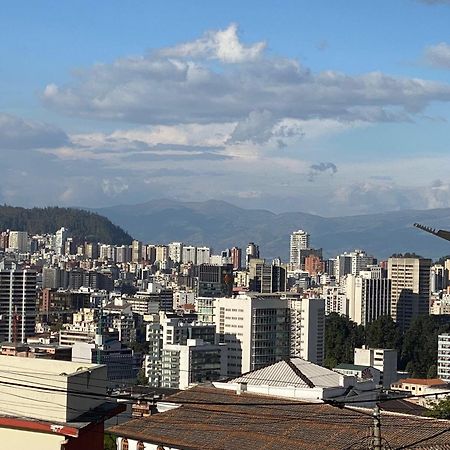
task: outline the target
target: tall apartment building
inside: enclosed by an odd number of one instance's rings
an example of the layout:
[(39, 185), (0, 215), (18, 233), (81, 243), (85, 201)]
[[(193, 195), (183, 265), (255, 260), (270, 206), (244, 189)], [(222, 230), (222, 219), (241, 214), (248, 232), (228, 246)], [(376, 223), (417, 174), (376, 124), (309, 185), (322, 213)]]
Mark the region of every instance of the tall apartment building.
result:
[(197, 247), (196, 254), (196, 264), (199, 265), (204, 264), (208, 264), (210, 263), (211, 253), (211, 249), (208, 247), (203, 246), (205, 247)]
[(437, 374), (438, 378), (450, 384), (450, 334), (448, 333), (438, 335), (438, 347), (437, 370)]
[(179, 242), (173, 242), (168, 245), (169, 257), (172, 261), (176, 263), (180, 263), (182, 261), (182, 257), (183, 243)]
[(391, 280), (391, 315), (394, 321), (396, 321), (402, 329), (408, 328), (413, 318), (421, 315), (425, 315), (429, 314), (430, 287), (430, 276), (431, 260), (422, 258), (401, 258), (393, 257), (388, 259), (388, 276)]
[(255, 258), (259, 258), (260, 257), (259, 246), (252, 242), (251, 242), (247, 245), (246, 250), (246, 268), (250, 267), (249, 266), (250, 261)]
[[(372, 278), (372, 272), (368, 271), (360, 271), (361, 276), (347, 275), (345, 282), (345, 287), (346, 297), (349, 302), (349, 316), (352, 321), (365, 326), (369, 323), (384, 315), (391, 315), (391, 280), (387, 278)], [(374, 272), (376, 277), (377, 272)]]
[(265, 293), (286, 292), (286, 268), (280, 265), (270, 264), (266, 264), (264, 259), (255, 258), (249, 261), (249, 289), (254, 292)]
[(21, 253), (25, 253), (29, 251), (29, 246), (28, 233), (25, 231), (10, 231), (9, 234), (8, 248), (13, 251)]
[(276, 295), (266, 294), (240, 294), (234, 298), (216, 298), (214, 302), (214, 319), (219, 337), (219, 342), (228, 344), (228, 375), (238, 375), (290, 357), (290, 311), (288, 299)]
[(310, 248), (310, 235), (306, 231), (302, 230), (298, 230), (293, 232), (290, 236), (290, 263), (299, 266), (300, 264), (300, 255), (299, 251)]
[(184, 246), (182, 252), (182, 262), (185, 263), (190, 263), (197, 264), (197, 248), (194, 246)]
[(141, 262), (142, 258), (142, 242), (137, 240), (133, 240), (132, 243), (132, 256), (131, 258), (132, 262), (137, 263)]
[(300, 357), (316, 364), (322, 365), (324, 358), (325, 332), (325, 299), (320, 299), (292, 297), (287, 294), (290, 310), (290, 315), (291, 337), (290, 335), (291, 348), (290, 352), (292, 357)]
[(242, 259), (242, 249), (238, 247), (232, 247), (231, 250), (231, 261), (233, 265), (233, 269), (235, 270), (239, 270), (241, 269)]
[(27, 270), (20, 271), (16, 270), (7, 271), (0, 271), (0, 341), (7, 341), (12, 342), (16, 340), (20, 342), (26, 342), (27, 337), (35, 334), (35, 327), (37, 308), (36, 279), (36, 272)]

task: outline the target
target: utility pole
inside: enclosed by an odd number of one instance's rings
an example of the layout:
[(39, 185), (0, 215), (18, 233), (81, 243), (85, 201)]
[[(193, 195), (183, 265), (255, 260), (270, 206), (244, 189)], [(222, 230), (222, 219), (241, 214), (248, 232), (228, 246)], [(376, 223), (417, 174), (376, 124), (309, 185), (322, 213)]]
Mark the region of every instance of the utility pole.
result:
[(373, 448), (375, 450), (381, 450), (381, 429), (380, 410), (378, 404), (376, 404), (373, 411)]

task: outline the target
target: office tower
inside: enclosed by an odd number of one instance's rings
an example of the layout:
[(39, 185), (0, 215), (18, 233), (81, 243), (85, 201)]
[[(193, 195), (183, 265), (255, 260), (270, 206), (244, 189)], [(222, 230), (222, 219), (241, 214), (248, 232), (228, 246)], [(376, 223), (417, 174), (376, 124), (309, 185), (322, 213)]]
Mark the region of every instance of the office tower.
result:
[(138, 263), (142, 261), (142, 242), (141, 242), (137, 240), (133, 240), (132, 243), (132, 252), (131, 261), (135, 263)]
[(290, 312), (288, 300), (276, 295), (267, 294), (240, 294), (234, 298), (215, 298), (214, 303), (214, 319), (220, 342), (228, 344), (228, 375), (236, 375), (260, 368), (289, 357), (290, 353)]
[(430, 290), (432, 293), (436, 293), (442, 291), (446, 289), (448, 285), (448, 270), (443, 266), (439, 264), (436, 264), (431, 267)]
[(371, 271), (361, 271), (360, 276), (348, 275), (345, 280), (346, 292), (346, 297), (349, 302), (349, 315), (350, 319), (357, 323), (365, 326), (369, 323), (385, 315), (391, 316), (391, 280), (387, 278), (377, 278), (378, 272), (374, 271), (374, 278)]
[(430, 276), (431, 260), (417, 257), (404, 258), (402, 257), (391, 257), (388, 261), (388, 276), (391, 280), (391, 315), (394, 321), (396, 321), (403, 330), (408, 328), (413, 318), (422, 315), (429, 315), (430, 285)]
[(211, 249), (208, 247), (197, 247), (196, 256), (196, 264), (199, 265), (204, 264), (208, 264), (210, 263)]
[(325, 299), (302, 298), (286, 295), (289, 300), (291, 328), (291, 356), (297, 356), (316, 364), (322, 365), (324, 358), (325, 334)]
[(437, 369), (437, 376), (442, 380), (450, 384), (450, 334), (448, 333), (438, 335), (438, 346)]
[(157, 245), (156, 248), (156, 261), (159, 262), (164, 262), (168, 261), (169, 257), (169, 250), (168, 246), (164, 245)]
[(310, 276), (315, 276), (319, 274), (324, 272), (324, 264), (322, 260), (319, 256), (312, 254), (306, 257), (305, 258), (305, 271), (309, 273)]
[(182, 252), (182, 262), (185, 263), (190, 263), (197, 264), (197, 248), (194, 246), (184, 246)]
[(238, 247), (232, 247), (231, 250), (231, 261), (233, 265), (233, 269), (235, 270), (239, 270), (241, 269), (242, 259), (242, 249)]
[(250, 267), (249, 266), (249, 263), (251, 259), (258, 259), (260, 255), (259, 250), (259, 246), (252, 242), (251, 242), (247, 245), (246, 250), (246, 268)]
[(35, 331), (36, 309), (36, 272), (27, 270), (20, 271), (12, 270), (10, 271), (0, 271), (0, 340), (12, 342), (25, 342), (28, 336), (34, 335)]
[(60, 255), (64, 253), (65, 249), (65, 243), (68, 237), (69, 237), (69, 232), (67, 228), (62, 227), (58, 230), (57, 230), (55, 234), (54, 249), (57, 255)]
[(302, 230), (298, 230), (293, 232), (290, 237), (290, 263), (299, 266), (300, 264), (300, 256), (299, 251), (302, 249), (310, 249), (310, 235), (306, 231)]
[(90, 243), (85, 243), (85, 256), (90, 259), (98, 259), (99, 255), (99, 247), (98, 243), (92, 243), (94, 242)]
[(198, 279), (197, 286), (197, 296), (202, 297), (219, 297), (224, 296), (228, 297), (232, 295), (233, 283), (233, 268), (231, 264), (222, 266), (209, 264), (200, 264), (202, 265), (196, 266), (195, 275)]
[(182, 260), (182, 255), (183, 243), (179, 242), (171, 242), (173, 243), (169, 243), (168, 247), (169, 255), (169, 259), (176, 263), (180, 263)]
[(272, 264), (273, 265), (266, 264), (264, 259), (257, 259), (255, 258), (249, 261), (249, 285), (250, 291), (262, 293), (269, 293), (282, 292), (286, 291), (286, 270), (284, 266)]
[(28, 233), (25, 231), (9, 231), (9, 237), (8, 248), (12, 251), (21, 253), (25, 253), (29, 251)]

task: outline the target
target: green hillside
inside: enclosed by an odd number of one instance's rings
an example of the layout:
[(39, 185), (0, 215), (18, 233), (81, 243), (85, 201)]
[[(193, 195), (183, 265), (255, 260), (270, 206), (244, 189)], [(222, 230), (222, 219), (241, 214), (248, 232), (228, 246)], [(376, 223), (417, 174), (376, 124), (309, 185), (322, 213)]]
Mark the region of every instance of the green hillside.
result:
[(78, 241), (98, 242), (121, 245), (131, 243), (132, 237), (121, 228), (115, 225), (107, 218), (95, 213), (73, 208), (50, 207), (29, 209), (4, 205), (0, 207), (0, 230), (8, 230), (27, 231), (32, 234), (55, 233), (59, 228), (64, 227), (68, 228), (72, 236)]

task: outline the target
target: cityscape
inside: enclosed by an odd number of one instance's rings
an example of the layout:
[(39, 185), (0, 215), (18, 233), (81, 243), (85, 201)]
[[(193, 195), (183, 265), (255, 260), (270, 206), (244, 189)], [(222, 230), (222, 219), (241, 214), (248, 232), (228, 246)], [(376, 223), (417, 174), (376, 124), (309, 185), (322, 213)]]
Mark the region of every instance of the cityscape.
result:
[(236, 1), (4, 0), (0, 16), (0, 434), (1, 450), (450, 450), (450, 0), (332, 0)]

